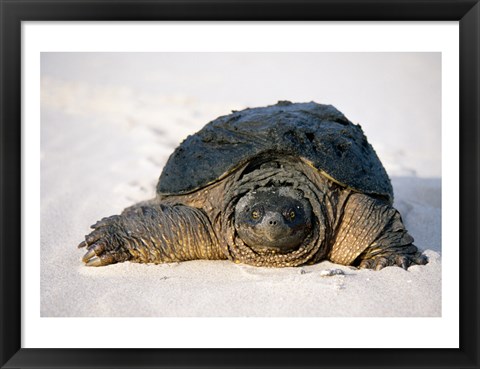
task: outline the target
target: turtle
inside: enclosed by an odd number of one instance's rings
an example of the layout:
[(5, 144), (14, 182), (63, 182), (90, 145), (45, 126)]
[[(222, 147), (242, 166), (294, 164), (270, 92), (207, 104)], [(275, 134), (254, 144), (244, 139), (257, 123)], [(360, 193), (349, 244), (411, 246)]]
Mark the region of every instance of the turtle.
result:
[(333, 106), (314, 102), (298, 103), (279, 101), (273, 105), (246, 109), (216, 118), (196, 133), (187, 137), (169, 157), (160, 175), (154, 198), (128, 207), (120, 214), (103, 218), (91, 226), (92, 230), (77, 247), (87, 249), (82, 259), (86, 266), (103, 266), (126, 261), (159, 264), (201, 259), (224, 260), (261, 267), (293, 267), (318, 263), (324, 260), (343, 265), (378, 270), (388, 266), (397, 266), (407, 269), (412, 265), (425, 265), (429, 259), (413, 244), (414, 239), (406, 230), (400, 214), (393, 206), (394, 195), (390, 179), (375, 151), (368, 141), (360, 125), (352, 123), (347, 117)]

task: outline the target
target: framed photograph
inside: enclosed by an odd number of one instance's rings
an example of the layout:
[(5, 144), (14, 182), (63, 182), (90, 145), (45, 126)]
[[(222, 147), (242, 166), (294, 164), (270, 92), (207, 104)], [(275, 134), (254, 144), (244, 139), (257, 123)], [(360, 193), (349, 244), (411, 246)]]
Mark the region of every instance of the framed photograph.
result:
[[(1, 327), (0, 363), (2, 368), (35, 367), (353, 367), (478, 367), (478, 218), (479, 66), (480, 6), (477, 1), (398, 1), (224, 2), (108, 1), (18, 2), (2, 0), (1, 81)], [(311, 127), (322, 122), (325, 134)], [(355, 218), (362, 210), (369, 218)]]

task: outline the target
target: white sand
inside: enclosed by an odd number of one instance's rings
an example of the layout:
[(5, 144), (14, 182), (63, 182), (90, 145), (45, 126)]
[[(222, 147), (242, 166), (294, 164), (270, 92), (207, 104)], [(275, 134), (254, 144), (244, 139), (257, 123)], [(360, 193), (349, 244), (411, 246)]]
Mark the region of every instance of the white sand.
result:
[[(441, 316), (441, 204), (440, 139), (440, 62), (437, 54), (420, 54), (357, 56), (354, 70), (342, 68), (351, 64), (351, 57), (333, 54), (327, 57), (275, 55), (225, 55), (211, 63), (212, 56), (169, 55), (131, 56), (44, 54), (42, 58), (41, 187), (41, 316), (391, 316)], [(425, 266), (413, 266), (407, 271), (392, 266), (378, 272), (355, 269), (326, 262), (306, 267), (278, 269), (258, 268), (221, 261), (195, 261), (164, 265), (118, 264), (100, 268), (86, 268), (80, 261), (83, 251), (76, 248), (93, 223), (102, 217), (118, 213), (126, 206), (153, 197), (156, 182), (167, 157), (181, 140), (199, 129), (210, 120), (233, 109), (270, 104), (283, 99), (332, 103), (355, 122), (360, 122), (391, 176), (395, 193), (395, 205), (401, 213), (407, 228), (431, 261)], [(322, 271), (339, 268), (345, 274), (322, 277)], [(305, 70), (321, 70), (322, 62), (328, 73), (319, 72), (309, 79)], [(299, 63), (304, 65), (300, 73), (293, 70)]]

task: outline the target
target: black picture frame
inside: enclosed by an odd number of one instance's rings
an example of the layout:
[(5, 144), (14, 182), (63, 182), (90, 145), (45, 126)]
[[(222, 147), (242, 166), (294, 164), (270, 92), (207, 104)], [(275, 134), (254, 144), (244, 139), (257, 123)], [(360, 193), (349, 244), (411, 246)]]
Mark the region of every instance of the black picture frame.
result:
[[(1, 59), (0, 142), (1, 153), (0, 158), (0, 257), (1, 299), (0, 322), (0, 364), (2, 368), (88, 368), (92, 367), (101, 368), (191, 368), (199, 367), (220, 368), (301, 368), (305, 367), (332, 368), (434, 368), (479, 368), (479, 280), (479, 194), (480, 52), (480, 5), (478, 0), (271, 0), (195, 0), (129, 0), (119, 1), (97, 0), (28, 0), (24, 1), (0, 0), (1, 31), (0, 50)], [(21, 348), (21, 186), (21, 21), (147, 21), (151, 20), (222, 21), (226, 20), (299, 21), (319, 20), (340, 21), (459, 21), (460, 29), (460, 274), (460, 349), (35, 349)], [(416, 330), (422, 328), (406, 326), (386, 329)]]

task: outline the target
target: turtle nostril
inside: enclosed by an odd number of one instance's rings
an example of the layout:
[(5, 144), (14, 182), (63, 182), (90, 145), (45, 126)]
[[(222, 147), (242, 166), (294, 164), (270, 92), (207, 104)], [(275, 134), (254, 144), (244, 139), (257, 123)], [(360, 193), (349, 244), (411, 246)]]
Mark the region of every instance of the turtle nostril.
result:
[(278, 222), (274, 220), (270, 220), (269, 223), (271, 225), (276, 225), (277, 223)]

